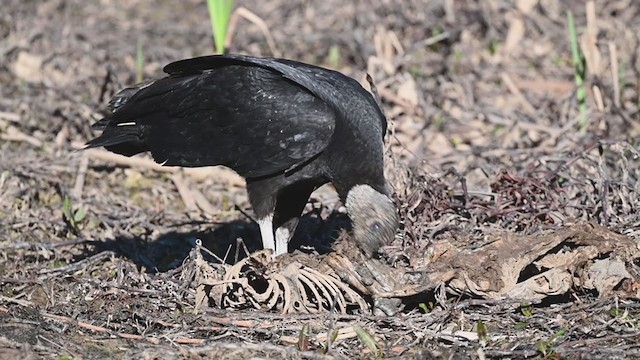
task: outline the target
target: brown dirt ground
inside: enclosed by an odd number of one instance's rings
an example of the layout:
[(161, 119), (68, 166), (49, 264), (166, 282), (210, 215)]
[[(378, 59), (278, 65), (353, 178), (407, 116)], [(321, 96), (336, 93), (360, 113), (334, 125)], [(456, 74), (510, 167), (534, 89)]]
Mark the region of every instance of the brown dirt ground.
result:
[[(198, 237), (223, 254), (240, 237), (255, 251), (258, 232), (245, 213), (251, 214), (241, 181), (227, 172), (168, 173), (145, 165), (122, 166), (95, 153), (74, 151), (94, 134), (90, 128), (114, 92), (136, 81), (136, 47), (143, 46), (143, 78), (160, 77), (162, 66), (172, 60), (212, 53), (212, 38), (205, 1), (3, 0), (0, 21), (0, 358), (370, 358), (376, 355), (353, 330), (358, 326), (370, 333), (386, 358), (640, 358), (640, 313), (638, 299), (638, 260), (627, 264), (636, 281), (605, 296), (578, 288), (529, 306), (433, 291), (408, 300), (403, 312), (391, 317), (357, 314), (280, 315), (273, 312), (213, 308), (194, 314), (195, 293), (191, 284), (181, 279), (181, 265)], [(271, 50), (258, 26), (242, 18), (232, 39), (231, 52), (280, 56), (335, 68), (361, 80), (368, 70), (376, 82), (386, 115), (391, 121), (389, 174), (404, 223), (401, 238), (388, 249), (396, 258), (415, 259), (440, 241), (456, 239), (455, 247), (472, 251), (501, 230), (527, 239), (583, 222), (598, 223), (640, 244), (640, 63), (639, 56), (640, 4), (633, 0), (595, 1), (595, 17), (588, 28), (585, 4), (555, 0), (481, 1), (451, 0), (359, 1), (236, 1), (265, 21), (277, 48)], [(330, 212), (341, 205), (329, 188), (315, 193), (311, 207), (321, 210), (303, 220), (304, 241), (317, 246), (328, 245), (344, 218)], [(587, 125), (581, 129), (566, 18), (567, 3), (571, 3), (588, 65)], [(64, 197), (87, 214), (76, 226), (64, 218)], [(341, 331), (328, 352), (322, 351), (333, 328)], [(306, 323), (310, 336), (300, 351), (296, 345)]]

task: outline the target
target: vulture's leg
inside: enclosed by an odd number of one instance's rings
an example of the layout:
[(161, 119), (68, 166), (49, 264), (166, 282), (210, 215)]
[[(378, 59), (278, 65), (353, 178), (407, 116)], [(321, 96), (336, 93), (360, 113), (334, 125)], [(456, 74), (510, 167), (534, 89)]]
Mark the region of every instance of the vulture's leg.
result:
[(277, 193), (272, 190), (276, 187), (264, 179), (262, 180), (247, 180), (247, 191), (250, 203), (253, 208), (260, 231), (263, 249), (269, 249), (276, 253), (273, 221), (274, 219), (274, 213), (276, 205)]
[(280, 255), (288, 252), (288, 244), (294, 233), (305, 206), (311, 194), (317, 187), (314, 182), (304, 181), (289, 186), (281, 191), (277, 201), (273, 222), (275, 230), (275, 245), (276, 249), (275, 254)]
[(280, 255), (288, 252), (288, 244), (292, 237), (299, 221), (299, 214), (298, 216), (288, 220), (287, 222), (276, 229), (275, 234), (276, 255)]
[(263, 249), (271, 249), (275, 254), (276, 250), (273, 229), (273, 213), (271, 213), (262, 218), (257, 220), (261, 234)]

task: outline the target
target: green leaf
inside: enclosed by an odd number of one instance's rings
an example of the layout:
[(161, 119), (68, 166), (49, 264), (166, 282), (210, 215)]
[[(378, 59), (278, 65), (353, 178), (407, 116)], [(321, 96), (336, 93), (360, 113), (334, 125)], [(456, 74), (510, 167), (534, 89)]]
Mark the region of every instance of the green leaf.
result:
[(476, 332), (479, 339), (482, 343), (486, 344), (489, 338), (488, 333), (486, 327), (482, 321), (478, 319), (476, 326)]
[(339, 332), (337, 329), (334, 329), (331, 334), (330, 340), (331, 338), (331, 343), (335, 342), (336, 338), (337, 339)]
[(72, 213), (72, 206), (71, 199), (66, 195), (64, 196), (63, 205), (63, 214), (68, 221), (71, 222), (73, 218)]
[(74, 221), (76, 224), (80, 223), (85, 219), (86, 215), (86, 211), (81, 207), (77, 209), (74, 214)]
[(533, 316), (533, 307), (529, 305), (530, 306), (522, 307), (521, 306), (521, 311), (524, 316), (528, 318)]
[(544, 355), (546, 356), (548, 349), (549, 345), (548, 342), (543, 341), (539, 341), (541, 342), (536, 343), (536, 349)]
[(498, 40), (491, 40), (489, 45), (488, 48), (489, 53), (493, 56), (494, 55), (498, 52), (500, 43), (499, 42)]
[(567, 332), (567, 330), (565, 329), (559, 329), (555, 334), (553, 340), (554, 342), (558, 340), (560, 338), (564, 336)]
[(419, 307), (424, 313), (429, 313), (430, 311), (427, 305), (428, 304), (422, 303), (421, 304), (420, 302)]
[(354, 325), (353, 328), (361, 342), (373, 353), (375, 357), (381, 357), (383, 354), (382, 350), (379, 349), (374, 338), (364, 329), (357, 325)]
[(305, 323), (299, 333), (297, 346), (298, 350), (303, 351), (307, 351), (309, 346), (309, 343), (310, 327), (308, 323), (306, 325)]
[(334, 44), (329, 49), (328, 59), (329, 65), (330, 67), (335, 69), (339, 66), (341, 59), (341, 53), (340, 48), (338, 45)]
[(331, 333), (327, 338), (326, 343), (323, 348), (318, 351), (322, 354), (327, 354), (330, 350), (332, 345), (335, 341), (337, 338), (339, 333), (338, 329), (334, 329)]
[(233, 6), (233, 0), (207, 0), (207, 2), (214, 39), (216, 51), (221, 54), (225, 52), (225, 42), (230, 18)]
[(523, 330), (527, 328), (528, 324), (528, 322), (517, 322), (514, 327), (517, 330)]
[(617, 306), (615, 306), (611, 308), (609, 312), (610, 316), (615, 317), (616, 317), (620, 314), (619, 309)]

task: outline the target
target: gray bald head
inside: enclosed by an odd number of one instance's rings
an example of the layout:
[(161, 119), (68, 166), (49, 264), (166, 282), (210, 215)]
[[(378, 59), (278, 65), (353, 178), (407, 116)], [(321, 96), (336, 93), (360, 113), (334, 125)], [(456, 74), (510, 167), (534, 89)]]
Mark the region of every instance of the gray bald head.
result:
[(380, 247), (389, 244), (394, 238), (399, 225), (399, 218), (394, 204), (390, 198), (367, 185), (358, 185), (349, 190), (346, 200), (346, 206), (348, 214), (351, 219), (353, 228), (353, 235), (360, 248), (370, 257), (377, 252)]

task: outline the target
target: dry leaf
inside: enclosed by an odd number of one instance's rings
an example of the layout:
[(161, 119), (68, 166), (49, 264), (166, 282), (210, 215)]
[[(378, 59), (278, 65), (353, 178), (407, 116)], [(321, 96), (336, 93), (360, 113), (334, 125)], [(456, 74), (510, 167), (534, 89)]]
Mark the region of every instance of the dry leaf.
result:
[(42, 73), (41, 69), (43, 61), (42, 57), (35, 55), (33, 55), (25, 51), (21, 51), (12, 65), (12, 70), (15, 76), (25, 81), (33, 83), (38, 83), (43, 81)]
[(632, 278), (631, 274), (626, 269), (625, 263), (623, 261), (616, 259), (604, 259), (595, 261), (588, 269), (582, 276), (582, 286), (588, 289), (596, 289), (601, 297), (607, 295), (623, 280)]

